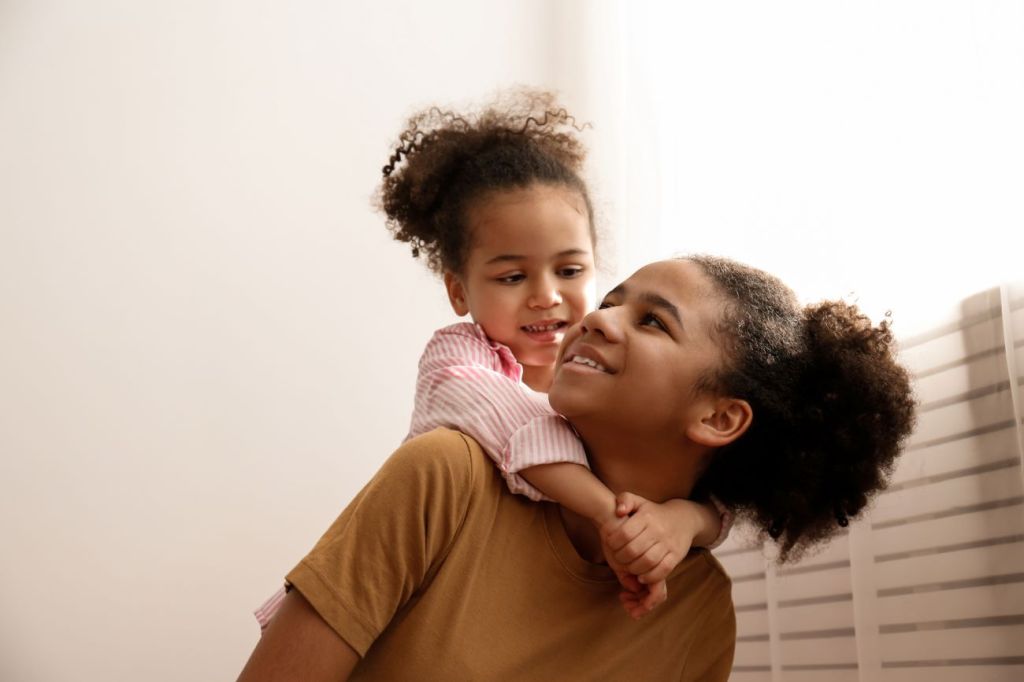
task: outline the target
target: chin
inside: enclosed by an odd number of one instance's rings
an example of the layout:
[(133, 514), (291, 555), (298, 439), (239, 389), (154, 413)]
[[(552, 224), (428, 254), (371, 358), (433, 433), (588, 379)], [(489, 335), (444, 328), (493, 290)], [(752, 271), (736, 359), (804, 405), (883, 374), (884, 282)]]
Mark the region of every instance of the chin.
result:
[(565, 416), (563, 396), (563, 390), (560, 389), (557, 374), (548, 390), (548, 399), (550, 404), (553, 409), (563, 415)]
[(579, 391), (559, 384), (557, 375), (548, 392), (548, 399), (551, 406), (554, 410), (563, 416), (569, 418), (579, 415), (583, 412), (584, 407), (582, 398), (587, 397), (579, 395)]

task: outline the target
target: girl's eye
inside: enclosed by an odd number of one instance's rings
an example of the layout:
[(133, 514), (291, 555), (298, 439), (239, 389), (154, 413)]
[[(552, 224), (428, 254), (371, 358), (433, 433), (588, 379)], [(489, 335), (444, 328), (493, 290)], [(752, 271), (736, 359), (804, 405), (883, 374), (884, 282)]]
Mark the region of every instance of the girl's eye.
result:
[(612, 304), (606, 301), (603, 301), (599, 304), (598, 309), (601, 310), (608, 308), (613, 307)]
[(513, 274), (507, 275), (496, 278), (496, 281), (503, 284), (514, 284), (519, 282), (525, 279), (525, 275), (521, 273), (517, 273)]
[(657, 315), (650, 313), (645, 313), (640, 320), (640, 326), (652, 326), (666, 332), (668, 331), (666, 326)]
[(567, 266), (557, 270), (557, 274), (561, 277), (568, 279), (570, 278), (574, 278), (582, 274), (584, 270), (583, 266)]

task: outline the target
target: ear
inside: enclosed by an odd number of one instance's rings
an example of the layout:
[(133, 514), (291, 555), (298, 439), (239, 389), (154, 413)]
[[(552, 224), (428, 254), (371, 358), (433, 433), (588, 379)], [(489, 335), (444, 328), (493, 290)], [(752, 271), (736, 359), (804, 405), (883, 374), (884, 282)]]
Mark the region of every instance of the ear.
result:
[(717, 398), (709, 407), (705, 414), (696, 422), (687, 427), (686, 434), (692, 440), (703, 445), (714, 448), (722, 447), (738, 439), (749, 428), (753, 418), (752, 409), (747, 401), (734, 398)]
[(459, 316), (464, 316), (469, 313), (469, 308), (466, 296), (465, 288), (458, 276), (450, 271), (445, 271), (443, 275), (444, 283), (449, 299), (451, 305), (455, 313)]

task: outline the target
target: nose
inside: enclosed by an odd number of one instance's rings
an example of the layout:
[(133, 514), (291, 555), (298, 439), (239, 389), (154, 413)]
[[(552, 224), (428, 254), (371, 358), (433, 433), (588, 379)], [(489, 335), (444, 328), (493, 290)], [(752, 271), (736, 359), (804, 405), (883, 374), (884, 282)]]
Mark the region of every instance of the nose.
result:
[(604, 337), (608, 341), (614, 343), (621, 343), (624, 339), (624, 332), (619, 313), (620, 307), (608, 307), (610, 308), (597, 309), (587, 314), (581, 322), (581, 332), (585, 335), (592, 332)]
[(528, 304), (531, 308), (543, 310), (550, 309), (562, 303), (562, 295), (554, 279), (549, 277), (538, 277), (534, 282), (529, 295)]

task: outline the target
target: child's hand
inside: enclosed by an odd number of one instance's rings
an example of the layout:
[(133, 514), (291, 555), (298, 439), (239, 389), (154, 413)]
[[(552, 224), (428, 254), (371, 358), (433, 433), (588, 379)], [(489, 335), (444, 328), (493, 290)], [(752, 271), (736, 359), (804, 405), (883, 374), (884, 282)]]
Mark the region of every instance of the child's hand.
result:
[(695, 527), (695, 516), (690, 506), (696, 504), (685, 500), (670, 500), (664, 503), (655, 503), (630, 493), (623, 493), (617, 496), (616, 513), (625, 520), (606, 523), (602, 528), (601, 534), (606, 556), (613, 568), (618, 567), (636, 576), (641, 585), (653, 586), (664, 581), (675, 567), (689, 551), (694, 538), (699, 529)]
[[(650, 585), (643, 585), (634, 574), (630, 573), (626, 566), (615, 560), (614, 553), (605, 543), (603, 547), (607, 562), (615, 574), (623, 588), (619, 596), (625, 610), (634, 620), (638, 620), (667, 599), (667, 585), (663, 580)], [(625, 523), (621, 518), (607, 523), (611, 526)]]
[(667, 599), (667, 583), (663, 580), (650, 585), (643, 585), (644, 589), (639, 592), (624, 590), (619, 594), (620, 601), (627, 612), (634, 620), (638, 620), (644, 616)]

